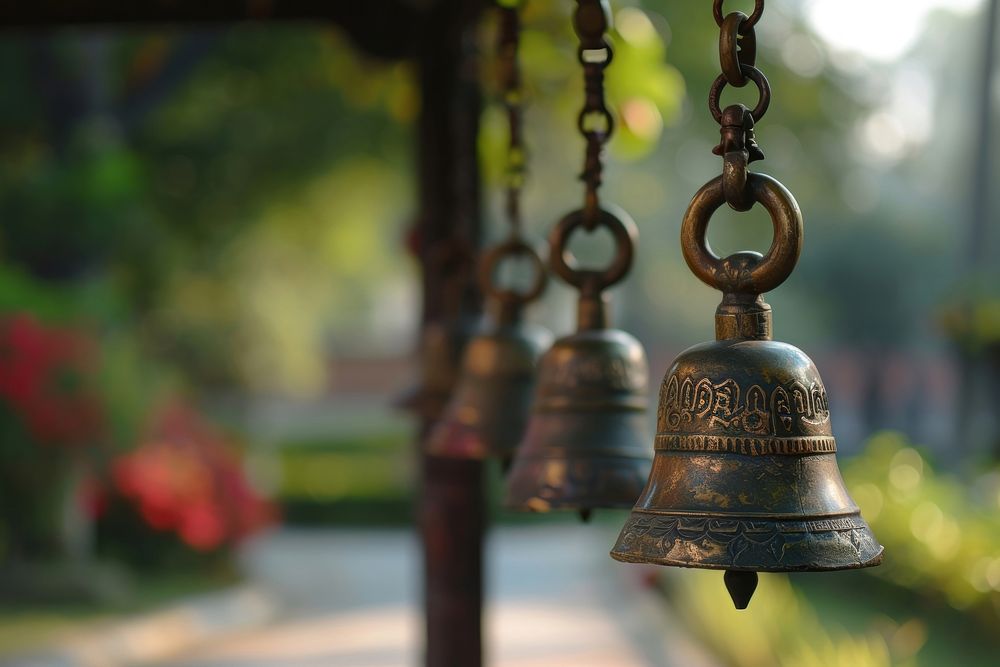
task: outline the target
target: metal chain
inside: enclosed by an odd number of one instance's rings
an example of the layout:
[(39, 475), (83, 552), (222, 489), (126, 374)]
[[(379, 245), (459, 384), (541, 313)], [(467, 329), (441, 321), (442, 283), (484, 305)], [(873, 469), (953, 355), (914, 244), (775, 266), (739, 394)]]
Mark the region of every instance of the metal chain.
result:
[[(483, 291), (500, 306), (498, 317), (501, 322), (511, 322), (517, 319), (523, 306), (539, 297), (548, 281), (544, 263), (535, 250), (524, 238), (521, 211), (521, 194), (525, 179), (527, 161), (523, 133), (523, 91), (519, 55), (521, 28), (521, 12), (526, 0), (497, 0), (499, 19), (497, 54), (499, 84), (502, 91), (502, 101), (508, 115), (509, 137), (505, 168), (506, 190), (506, 213), (509, 229), (509, 238), (485, 252), (479, 261), (479, 282)], [(496, 281), (498, 268), (503, 261), (514, 258), (526, 259), (533, 265), (534, 277), (531, 286), (525, 291), (502, 287)]]
[(521, 238), (522, 224), (520, 201), (521, 193), (525, 180), (527, 159), (523, 136), (523, 92), (519, 56), (521, 25), (520, 12), (524, 4), (523, 0), (498, 1), (500, 11), (498, 47), (499, 76), (504, 106), (507, 112), (509, 132), (505, 179), (507, 188), (506, 211), (512, 240)]
[(614, 118), (606, 103), (604, 93), (604, 71), (610, 64), (613, 58), (612, 46), (605, 35), (610, 23), (609, 10), (605, 0), (577, 0), (577, 8), (573, 20), (575, 31), (579, 38), (578, 59), (583, 69), (585, 98), (584, 105), (578, 117), (578, 129), (586, 141), (585, 162), (580, 178), (586, 185), (583, 213), (583, 227), (589, 231), (595, 230), (600, 221), (598, 188), (602, 185), (603, 162), (603, 150), (614, 129)]
[[(700, 280), (725, 293), (715, 318), (717, 340), (740, 339), (770, 340), (769, 306), (761, 310), (760, 295), (777, 287), (792, 273), (801, 251), (803, 230), (802, 214), (793, 196), (781, 183), (768, 175), (748, 172), (749, 163), (764, 158), (754, 136), (754, 124), (766, 113), (770, 100), (770, 90), (766, 77), (755, 65), (757, 44), (754, 27), (764, 12), (764, 0), (756, 0), (753, 12), (749, 17), (739, 11), (722, 15), (723, 0), (713, 0), (713, 15), (720, 28), (720, 57), (722, 72), (713, 84), (709, 96), (709, 109), (720, 126), (721, 141), (712, 151), (724, 158), (723, 173), (702, 186), (692, 199), (682, 222), (681, 247), (687, 265)], [(773, 228), (772, 242), (766, 254), (746, 251), (719, 258), (707, 242), (708, 227), (713, 215), (724, 202), (737, 211), (745, 211), (760, 203), (770, 216)], [(752, 80), (761, 96), (753, 111), (742, 104), (734, 104), (720, 110), (719, 101), (724, 86), (742, 87)]]
[[(723, 177), (723, 189), (726, 201), (731, 208), (740, 211), (748, 210), (754, 203), (747, 186), (749, 164), (765, 157), (755, 138), (754, 126), (766, 113), (770, 104), (771, 92), (767, 77), (756, 67), (757, 43), (754, 27), (764, 13), (764, 0), (756, 0), (750, 17), (738, 10), (723, 15), (722, 6), (725, 0), (713, 0), (713, 16), (720, 29), (719, 50), (722, 73), (715, 80), (710, 88), (708, 101), (711, 114), (720, 125), (721, 141), (712, 151), (724, 158)], [(752, 110), (741, 104), (729, 105), (724, 111), (720, 105), (722, 92), (727, 85), (740, 88), (745, 86), (752, 81), (758, 89), (758, 102)]]

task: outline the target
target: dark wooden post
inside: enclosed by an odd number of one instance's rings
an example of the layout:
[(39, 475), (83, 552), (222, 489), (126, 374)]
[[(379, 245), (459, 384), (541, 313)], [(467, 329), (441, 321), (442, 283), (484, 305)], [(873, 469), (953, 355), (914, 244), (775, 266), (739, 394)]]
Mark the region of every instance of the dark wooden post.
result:
[[(476, 151), (480, 103), (474, 29), (480, 3), (457, 0), (442, 0), (427, 15), (418, 34), (418, 64), (422, 103), (418, 132), (418, 156), (420, 187), (420, 209), (418, 233), (423, 272), (423, 324), (456, 322), (477, 315), (482, 303), (468, 268), (435, 261), (435, 249), (454, 244), (477, 248), (479, 237), (479, 173)], [(421, 493), (418, 510), (418, 523), (423, 551), (425, 630), (425, 665), (429, 667), (480, 667), (482, 661), (483, 540), (486, 520), (483, 462), (445, 459), (421, 455)], [(447, 303), (455, 281), (466, 281), (459, 303)], [(421, 437), (425, 437), (434, 422), (429, 418), (422, 426)]]

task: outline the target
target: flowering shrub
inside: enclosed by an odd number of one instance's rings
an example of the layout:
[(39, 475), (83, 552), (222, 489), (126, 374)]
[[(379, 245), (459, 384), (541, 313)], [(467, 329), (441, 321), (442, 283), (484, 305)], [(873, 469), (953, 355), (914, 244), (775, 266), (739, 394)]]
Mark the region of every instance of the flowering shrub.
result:
[(0, 315), (0, 561), (58, 556), (66, 547), (63, 519), (67, 505), (72, 500), (70, 485), (75, 470), (104, 443), (105, 420), (97, 378), (99, 358), (97, 345), (85, 332), (70, 328), (43, 324), (30, 314)]
[[(171, 402), (156, 411), (147, 434), (136, 449), (119, 457), (111, 464), (105, 505), (114, 516), (114, 529), (102, 531), (104, 536), (134, 532), (132, 539), (142, 542), (146, 537), (143, 532), (158, 535), (157, 550), (179, 547), (204, 553), (219, 552), (235, 545), (273, 520), (274, 508), (253, 490), (243, 472), (238, 456), (224, 437), (191, 408), (180, 402)], [(151, 561), (156, 555), (140, 549), (129, 550), (132, 560)]]
[(4, 438), (4, 447), (9, 449), (28, 440), (43, 445), (76, 446), (95, 443), (100, 439), (103, 427), (101, 403), (95, 380), (98, 360), (97, 347), (94, 341), (80, 331), (41, 325), (31, 314), (18, 314), (0, 319), (0, 399), (7, 409), (6, 413), (25, 434), (21, 439)]
[(80, 329), (44, 324), (30, 314), (0, 315), (0, 560), (58, 557), (65, 553), (66, 509), (74, 503), (83, 510), (76, 520), (95, 521), (100, 549), (138, 564), (155, 564), (183, 552), (225, 554), (242, 539), (269, 522), (274, 514), (270, 505), (253, 491), (242, 470), (238, 451), (202, 417), (181, 401), (166, 403), (154, 410), (143, 435), (136, 438), (136, 428), (114, 429), (114, 415), (124, 410), (135, 415), (149, 414), (149, 395), (134, 385), (150, 378), (122, 378), (121, 372), (105, 378), (106, 360), (97, 342)]

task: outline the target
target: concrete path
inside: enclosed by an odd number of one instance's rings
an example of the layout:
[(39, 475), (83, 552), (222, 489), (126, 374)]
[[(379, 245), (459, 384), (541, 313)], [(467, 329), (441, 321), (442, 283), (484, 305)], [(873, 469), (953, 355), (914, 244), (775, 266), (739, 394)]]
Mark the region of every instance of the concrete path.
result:
[[(614, 537), (611, 527), (572, 525), (547, 525), (527, 528), (503, 528), (490, 535), (487, 625), (487, 665), (498, 667), (714, 667), (714, 663), (678, 629), (659, 598), (643, 585), (643, 568), (617, 564), (606, 555)], [(259, 541), (246, 552), (246, 564), (256, 583), (275, 593), (287, 610), (281, 618), (258, 630), (237, 634), (159, 664), (163, 667), (416, 667), (419, 663), (421, 636), (419, 609), (419, 552), (413, 535), (403, 532), (281, 531)]]

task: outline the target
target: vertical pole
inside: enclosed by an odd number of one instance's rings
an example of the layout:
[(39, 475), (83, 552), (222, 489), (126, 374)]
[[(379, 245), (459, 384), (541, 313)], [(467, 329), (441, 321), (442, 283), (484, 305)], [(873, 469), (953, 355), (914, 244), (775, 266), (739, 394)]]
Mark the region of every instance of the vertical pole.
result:
[(988, 229), (990, 214), (990, 198), (992, 191), (992, 149), (993, 127), (992, 117), (993, 107), (993, 80), (995, 71), (997, 22), (1000, 11), (1000, 0), (988, 0), (984, 9), (982, 57), (977, 79), (979, 96), (976, 113), (976, 149), (974, 154), (972, 202), (967, 243), (966, 259), (973, 271), (982, 270), (987, 257)]
[[(422, 98), (417, 145), (420, 184), (420, 209), (418, 236), (423, 272), (423, 323), (453, 324), (478, 314), (482, 302), (471, 276), (475, 273), (454, 264), (435, 261), (435, 247), (464, 243), (477, 248), (480, 230), (477, 143), (480, 103), (475, 56), (475, 25), (480, 3), (457, 0), (440, 0), (428, 10), (418, 32), (418, 74)], [(421, 496), (419, 500), (418, 519), (423, 558), (426, 667), (480, 667), (482, 660), (483, 541), (486, 517), (483, 462), (477, 461), (442, 459), (421, 454)], [(467, 283), (458, 303), (448, 303), (455, 280)], [(426, 437), (434, 422), (434, 415), (425, 415), (420, 438)]]
[[(963, 254), (963, 263), (966, 268), (966, 275), (975, 281), (986, 266), (989, 249), (989, 224), (991, 212), (992, 178), (993, 103), (992, 86), (995, 71), (997, 23), (1000, 12), (1000, 0), (987, 0), (984, 9), (982, 55), (976, 81), (978, 94), (974, 127), (976, 146), (973, 154), (971, 204), (969, 212), (967, 245)], [(978, 390), (984, 379), (982, 369), (983, 363), (982, 354), (962, 349), (960, 360), (961, 395), (970, 400), (959, 401), (957, 417), (957, 444), (964, 455), (977, 454), (978, 438), (982, 433), (976, 426), (983, 406), (981, 400), (974, 400), (982, 393)], [(965, 306), (971, 310), (974, 304), (970, 303)], [(970, 319), (974, 313), (968, 312)]]

